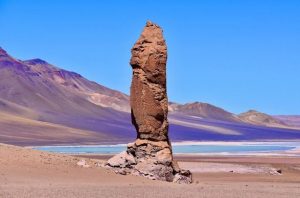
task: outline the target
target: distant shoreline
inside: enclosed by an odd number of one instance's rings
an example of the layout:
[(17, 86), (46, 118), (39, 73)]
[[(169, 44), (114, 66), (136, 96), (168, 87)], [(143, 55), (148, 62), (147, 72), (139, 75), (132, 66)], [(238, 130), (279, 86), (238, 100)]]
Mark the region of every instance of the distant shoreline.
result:
[[(214, 156), (234, 157), (249, 156), (271, 156), (275, 157), (277, 156), (281, 156), (300, 157), (300, 141), (280, 141), (268, 142), (264, 141), (258, 142), (247, 141), (243, 142), (215, 142), (217, 141), (209, 142), (185, 141), (183, 142), (173, 142), (172, 144), (174, 148), (174, 155), (191, 156), (197, 157)], [(126, 148), (127, 144), (115, 144), (111, 145), (79, 145), (45, 146), (36, 146), (26, 147), (32, 149), (65, 154), (72, 155), (92, 155), (96, 156), (101, 155), (106, 156), (115, 154), (121, 152)], [(265, 148), (258, 149), (254, 147), (274, 147), (269, 149)], [(199, 149), (199, 147), (195, 149), (196, 146), (201, 146)], [(223, 148), (219, 149), (224, 146), (224, 151)]]
[[(300, 140), (296, 139), (298, 140), (276, 140), (248, 141), (175, 141), (170, 143), (173, 145), (238, 145), (257, 144), (272, 144), (279, 143), (277, 144), (288, 143), (299, 143), (300, 145)], [(60, 144), (54, 145), (56, 144), (50, 145), (38, 145), (24, 146), (24, 148), (46, 147), (85, 147), (104, 146), (127, 146), (129, 142), (127, 143), (105, 144), (100, 144), (102, 143), (96, 144), (89, 144), (85, 143), (81, 144), (77, 143), (64, 144)]]

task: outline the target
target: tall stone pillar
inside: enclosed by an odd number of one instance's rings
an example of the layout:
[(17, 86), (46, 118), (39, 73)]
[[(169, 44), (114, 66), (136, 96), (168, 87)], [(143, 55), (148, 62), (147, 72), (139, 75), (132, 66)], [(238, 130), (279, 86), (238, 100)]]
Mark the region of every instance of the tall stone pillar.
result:
[(148, 21), (140, 37), (131, 50), (132, 56), (130, 62), (133, 72), (130, 95), (131, 112), (132, 122), (137, 132), (137, 138), (135, 142), (128, 145), (127, 151), (113, 157), (107, 162), (107, 166), (115, 169), (117, 173), (126, 174), (132, 174), (144, 176), (153, 179), (183, 183), (191, 183), (191, 172), (179, 169), (177, 163), (173, 160), (172, 149), (168, 136), (168, 102), (166, 86), (166, 76), (167, 48), (162, 29), (157, 25)]

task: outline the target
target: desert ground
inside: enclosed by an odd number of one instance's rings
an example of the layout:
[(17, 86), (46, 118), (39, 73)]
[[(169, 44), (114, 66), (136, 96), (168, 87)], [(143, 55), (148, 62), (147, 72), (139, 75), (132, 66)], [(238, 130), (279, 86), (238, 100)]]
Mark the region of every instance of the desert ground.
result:
[(181, 167), (189, 169), (193, 172), (193, 183), (189, 185), (185, 184), (178, 184), (159, 181), (153, 181), (137, 176), (125, 175), (117, 175), (111, 170), (106, 169), (102, 167), (103, 163), (111, 156), (104, 155), (100, 156), (73, 156), (37, 151), (26, 148), (0, 144), (0, 197), (56, 197), (161, 197), (165, 198), (170, 197), (223, 197), (221, 198), (234, 197), (257, 198), (262, 197), (266, 198), (287, 197), (287, 198), (300, 197), (300, 158), (292, 157), (220, 157), (208, 156), (204, 157), (196, 156), (175, 156)]

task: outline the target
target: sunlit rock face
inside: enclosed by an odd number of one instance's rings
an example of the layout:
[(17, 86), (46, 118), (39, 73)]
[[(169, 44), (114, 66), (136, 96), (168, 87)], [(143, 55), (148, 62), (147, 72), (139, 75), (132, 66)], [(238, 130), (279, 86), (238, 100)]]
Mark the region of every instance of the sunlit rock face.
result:
[(145, 139), (150, 139), (154, 141), (164, 141), (168, 140), (168, 126), (169, 126), (167, 118), (168, 110), (168, 102), (166, 90), (166, 73), (167, 51), (167, 47), (160, 27), (148, 21), (140, 37), (131, 50), (132, 54), (130, 62), (133, 70), (133, 74), (131, 86), (130, 102), (132, 111), (132, 121), (138, 133), (138, 138)]
[(124, 174), (131, 174), (140, 175), (152, 179), (182, 183), (192, 183), (191, 173), (189, 171), (181, 170), (173, 159), (172, 148), (168, 136), (168, 128), (169, 126), (167, 117), (168, 113), (168, 101), (166, 87), (166, 76), (167, 48), (162, 29), (157, 25), (148, 21), (140, 37), (131, 50), (132, 56), (130, 61), (133, 71), (130, 98), (132, 123), (135, 127), (137, 132), (137, 138), (135, 142), (128, 145), (127, 151), (121, 153), (108, 160), (107, 166), (114, 168), (117, 173)]

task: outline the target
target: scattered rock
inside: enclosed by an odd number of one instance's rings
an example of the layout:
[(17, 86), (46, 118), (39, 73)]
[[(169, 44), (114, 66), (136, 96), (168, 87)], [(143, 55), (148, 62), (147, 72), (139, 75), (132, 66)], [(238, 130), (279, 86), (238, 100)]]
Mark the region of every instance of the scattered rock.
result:
[(95, 167), (104, 167), (105, 165), (105, 163), (97, 162), (94, 163)]
[(188, 170), (182, 170), (182, 168), (177, 174), (176, 172), (175, 177), (173, 181), (173, 182), (183, 184), (187, 184), (192, 183), (192, 181), (191, 172)]
[[(281, 175), (281, 170), (278, 170), (274, 168), (270, 168), (269, 170), (269, 174), (272, 175)], [(267, 171), (266, 170), (266, 172), (267, 172)]]
[(77, 165), (85, 168), (87, 168), (91, 166), (87, 164), (86, 160), (83, 159), (79, 161), (78, 160)]
[(136, 163), (135, 160), (135, 159), (131, 154), (126, 151), (123, 151), (123, 152), (119, 154), (114, 156), (107, 161), (108, 164), (113, 167), (123, 167), (121, 168), (129, 167), (134, 164)]

